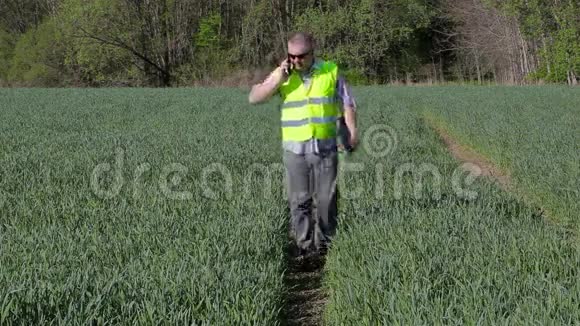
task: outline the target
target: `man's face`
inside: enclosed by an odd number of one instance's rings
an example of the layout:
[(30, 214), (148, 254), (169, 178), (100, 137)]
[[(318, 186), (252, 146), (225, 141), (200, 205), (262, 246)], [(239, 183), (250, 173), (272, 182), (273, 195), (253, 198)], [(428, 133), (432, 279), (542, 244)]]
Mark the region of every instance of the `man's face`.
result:
[(314, 57), (313, 52), (311, 46), (302, 42), (295, 42), (291, 43), (288, 43), (288, 52), (292, 65), (293, 63), (293, 68), (299, 71), (304, 71), (310, 68), (313, 62)]

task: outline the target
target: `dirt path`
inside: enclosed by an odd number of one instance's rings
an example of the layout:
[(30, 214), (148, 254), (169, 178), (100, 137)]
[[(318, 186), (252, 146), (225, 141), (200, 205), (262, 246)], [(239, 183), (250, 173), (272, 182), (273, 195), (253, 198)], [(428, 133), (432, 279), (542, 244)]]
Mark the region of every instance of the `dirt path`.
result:
[[(438, 125), (427, 117), (425, 120), (427, 124), (437, 132), (445, 144), (447, 148), (458, 161), (471, 163), (476, 165), (481, 168), (481, 175), (489, 177), (496, 182), (503, 190), (512, 192), (515, 191), (512, 185), (511, 179), (508, 173), (501, 170), (483, 156), (474, 151), (463, 146), (448, 133), (448, 131)], [(544, 219), (547, 223), (558, 224), (558, 223), (549, 217), (545, 209), (530, 202), (524, 197), (524, 201), (527, 201), (529, 204), (537, 207), (536, 214)]]
[(487, 176), (496, 181), (499, 186), (505, 191), (513, 192), (517, 192), (526, 203), (536, 208), (535, 214), (543, 219), (546, 223), (554, 225), (559, 225), (566, 229), (571, 235), (571, 240), (580, 241), (580, 233), (578, 230), (562, 225), (560, 221), (554, 219), (550, 213), (546, 209), (536, 202), (531, 201), (522, 191), (516, 191), (513, 187), (509, 173), (503, 171), (498, 168), (492, 163), (480, 154), (463, 146), (449, 134), (447, 130), (439, 126), (429, 118), (425, 118), (425, 123), (437, 132), (445, 144), (447, 148), (458, 161), (471, 163), (480, 167), (482, 172), (481, 176)]
[(446, 130), (440, 127), (430, 120), (426, 119), (428, 125), (436, 131), (439, 135), (452, 155), (459, 161), (473, 164), (477, 166), (481, 169), (481, 175), (489, 177), (496, 181), (502, 189), (508, 191), (511, 187), (511, 179), (508, 173), (500, 170), (484, 157), (476, 152), (465, 147), (460, 144), (454, 139), (452, 138)]
[(284, 317), (286, 325), (322, 325), (322, 316), (326, 299), (325, 295), (322, 289), (322, 273), (325, 261), (323, 257), (314, 256), (306, 257), (298, 257), (295, 250), (292, 248), (288, 250), (287, 261), (288, 270), (284, 279), (288, 293), (287, 294), (286, 303), (284, 307)]

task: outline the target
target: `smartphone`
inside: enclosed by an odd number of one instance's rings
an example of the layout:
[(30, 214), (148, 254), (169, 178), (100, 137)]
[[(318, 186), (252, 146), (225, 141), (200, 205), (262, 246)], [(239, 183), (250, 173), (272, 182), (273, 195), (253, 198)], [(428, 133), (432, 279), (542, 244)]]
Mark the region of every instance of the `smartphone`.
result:
[(289, 76), (291, 74), (292, 70), (292, 66), (290, 56), (288, 56), (286, 60), (289, 65), (289, 67), (290, 68), (286, 69), (285, 73)]

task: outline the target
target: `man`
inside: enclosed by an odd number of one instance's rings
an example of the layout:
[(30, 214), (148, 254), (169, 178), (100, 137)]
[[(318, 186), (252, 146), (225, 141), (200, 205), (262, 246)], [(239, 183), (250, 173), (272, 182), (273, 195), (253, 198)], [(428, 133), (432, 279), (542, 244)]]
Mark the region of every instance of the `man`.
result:
[[(284, 101), (281, 110), (282, 140), (284, 152), (283, 159), (287, 172), (289, 202), (291, 211), (291, 229), (301, 256), (312, 250), (324, 253), (336, 231), (337, 221), (337, 167), (338, 163), (337, 144), (337, 127), (343, 117), (348, 148), (353, 151), (357, 144), (356, 115), (356, 105), (346, 81), (339, 75), (336, 63), (316, 58), (314, 52), (315, 48), (312, 36), (306, 33), (293, 33), (288, 40), (288, 59), (282, 61), (263, 83), (254, 85), (249, 95), (249, 102), (253, 104), (264, 102), (277, 92)], [(312, 214), (313, 197), (316, 198), (317, 215), (314, 222)]]

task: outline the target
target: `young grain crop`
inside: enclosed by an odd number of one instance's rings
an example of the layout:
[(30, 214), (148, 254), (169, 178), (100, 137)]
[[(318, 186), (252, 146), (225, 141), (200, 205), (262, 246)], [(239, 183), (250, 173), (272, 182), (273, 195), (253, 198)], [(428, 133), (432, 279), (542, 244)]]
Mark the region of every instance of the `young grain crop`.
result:
[[(263, 198), (254, 190), (263, 188), (261, 178), (245, 178), (246, 167), (255, 162), (277, 162), (279, 145), (275, 136), (275, 119), (258, 132), (250, 132), (256, 125), (238, 105), (245, 99), (241, 91), (135, 89), (131, 90), (2, 90), (0, 169), (1, 203), (0, 217), (0, 323), (29, 324), (56, 322), (75, 324), (99, 323), (234, 324), (252, 323), (271, 324), (277, 321), (283, 294), (285, 215), (281, 190)], [(122, 188), (111, 199), (97, 195), (91, 183), (92, 174), (99, 165), (106, 164), (99, 174), (97, 190), (114, 192), (117, 172), (122, 176)], [(203, 183), (203, 173), (213, 164), (220, 164), (231, 177), (233, 188), (229, 192), (220, 173), (208, 173)], [(190, 199), (171, 199), (169, 192), (190, 191)], [(257, 119), (274, 119), (256, 111), (251, 115)], [(244, 193), (244, 187), (253, 190), (251, 196)], [(163, 176), (172, 166), (175, 171)]]
[(528, 87), (497, 87), (481, 88), (459, 87), (454, 90), (452, 99), (442, 88), (436, 88), (417, 100), (422, 109), (457, 138), (459, 142), (468, 146), (481, 153), (501, 168), (509, 172), (514, 185), (513, 190), (526, 199), (529, 205), (541, 207), (552, 221), (565, 224), (580, 233), (580, 89), (557, 86), (532, 86)]
[[(271, 324), (282, 323), (279, 312), (286, 296), (283, 280), (288, 212), (283, 190), (277, 103), (252, 108), (246, 104), (247, 93), (239, 89), (190, 89), (28, 90), (0, 90), (0, 323), (126, 323)], [(553, 189), (567, 184), (568, 163), (578, 158), (570, 144), (577, 115), (563, 113), (576, 104), (575, 90), (547, 88), (541, 101), (537, 89), (502, 88), (495, 93), (486, 88), (401, 88), (369, 87), (356, 89), (363, 146), (341, 163), (364, 163), (359, 172), (343, 173), (340, 232), (328, 257), (324, 285), (329, 294), (324, 319), (330, 324), (454, 323), (578, 324), (580, 247), (564, 227), (547, 223), (517, 194), (508, 194), (486, 179), (464, 187), (477, 193), (475, 200), (459, 197), (450, 180), (458, 166), (433, 130), (424, 123), (425, 112), (442, 119), (457, 136), (467, 134), (468, 144), (477, 149), (482, 133), (492, 140), (489, 151), (482, 151), (492, 159), (500, 152), (505, 167), (515, 167), (518, 185), (535, 182), (531, 189)], [(364, 151), (365, 133), (384, 123), (394, 132), (393, 151), (380, 155)], [(424, 173), (424, 190), (415, 195), (412, 185), (417, 183), (409, 173), (396, 176), (406, 166), (412, 172), (435, 171), (441, 175), (441, 188), (429, 173)], [(558, 163), (549, 173), (534, 168), (534, 153), (546, 164)], [(558, 102), (563, 118), (541, 112), (546, 104)], [(557, 196), (557, 207), (576, 209), (567, 196)], [(495, 116), (504, 116), (515, 131), (501, 133), (508, 126), (502, 121), (490, 122)], [(272, 173), (270, 190), (261, 173)], [(526, 146), (517, 145), (518, 135), (525, 135)], [(528, 98), (532, 108), (518, 106)], [(549, 122), (540, 125), (534, 114)], [(573, 201), (578, 192), (567, 192)]]
[[(447, 151), (438, 136), (423, 120), (423, 111), (432, 106), (431, 112), (444, 115), (447, 108), (463, 108), (462, 116), (476, 115), (487, 105), (497, 111), (510, 112), (511, 106), (503, 106), (483, 88), (375, 88), (357, 88), (362, 115), (360, 123), (363, 134), (378, 124), (387, 124), (397, 131), (397, 150), (386, 157), (375, 157), (372, 152), (360, 151), (346, 160), (352, 164), (364, 164), (362, 171), (345, 173), (347, 188), (343, 192), (357, 188), (363, 191), (355, 199), (343, 200), (341, 208), (341, 230), (330, 252), (326, 266), (325, 285), (330, 295), (324, 317), (328, 324), (570, 324), (580, 323), (580, 274), (580, 248), (566, 228), (548, 223), (516, 195), (503, 192), (489, 180), (481, 179), (466, 188), (479, 194), (473, 200), (459, 195), (452, 185), (453, 172), (459, 165)], [(411, 185), (417, 185), (421, 164), (427, 164), (442, 178), (441, 187), (437, 186), (433, 173), (425, 172), (423, 180), (424, 188), (418, 198)], [(560, 158), (542, 156), (539, 160), (554, 161), (576, 157), (568, 142), (572, 139), (555, 140), (567, 149)], [(535, 133), (562, 128), (561, 134), (571, 134), (570, 125), (556, 125), (548, 122), (544, 129), (536, 128)], [(403, 165), (412, 163), (416, 167), (402, 179), (395, 177)], [(535, 174), (537, 184), (545, 182), (554, 187), (561, 179), (550, 176), (543, 178)], [(521, 128), (529, 127), (528, 117), (514, 118), (511, 124)], [(523, 98), (521, 90), (514, 90), (512, 99), (508, 88), (504, 96), (507, 102)], [(376, 186), (379, 178), (385, 192), (377, 198)], [(398, 194), (394, 185), (402, 180), (404, 185)], [(381, 165), (382, 177), (376, 177), (376, 166)], [(541, 142), (533, 147), (552, 146), (547, 142)], [(479, 99), (468, 106), (464, 99)], [(482, 132), (474, 123), (470, 130)], [(560, 95), (553, 93), (553, 101)]]

